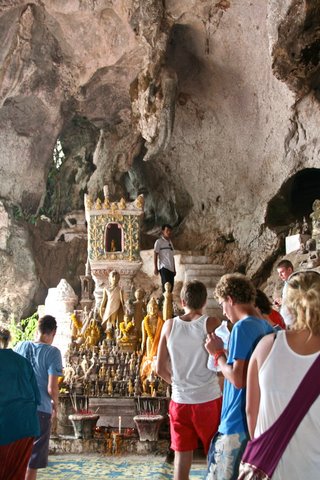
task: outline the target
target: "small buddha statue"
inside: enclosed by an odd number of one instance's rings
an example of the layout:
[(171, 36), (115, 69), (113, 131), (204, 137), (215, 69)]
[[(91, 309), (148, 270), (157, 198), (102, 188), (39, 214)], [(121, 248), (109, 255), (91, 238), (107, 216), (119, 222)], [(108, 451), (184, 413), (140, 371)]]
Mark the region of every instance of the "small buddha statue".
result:
[(131, 396), (134, 394), (134, 387), (131, 379), (129, 379), (128, 384), (128, 395)]
[(313, 212), (309, 215), (312, 220), (312, 238), (318, 239), (320, 235), (320, 199), (315, 199), (312, 206)]
[(99, 370), (98, 376), (99, 380), (103, 381), (104, 379), (105, 381), (106, 375), (106, 368), (104, 363), (103, 362)]
[(81, 365), (80, 363), (83, 374), (83, 377), (86, 377), (89, 368), (89, 364), (87, 358), (88, 357), (84, 354), (82, 358)]
[(165, 291), (164, 292), (163, 297), (164, 295), (163, 310), (163, 320), (165, 321), (169, 319), (173, 318), (173, 296), (171, 290), (171, 284), (167, 281), (164, 286)]
[(77, 313), (75, 310), (74, 313), (71, 314), (71, 322), (72, 338), (75, 339), (80, 336), (82, 327), (82, 323), (80, 319), (78, 318)]
[(100, 307), (100, 315), (102, 319), (102, 327), (105, 331), (108, 327), (109, 331), (111, 327), (116, 328), (118, 324), (122, 319), (124, 310), (124, 303), (123, 294), (122, 290), (119, 285), (120, 277), (119, 273), (114, 270), (110, 272), (108, 280), (109, 280), (109, 286), (103, 289), (103, 296), (102, 301)]
[(156, 300), (152, 297), (149, 302), (147, 306), (147, 314), (144, 319), (142, 323), (142, 335), (141, 352), (143, 355), (141, 362), (140, 374), (142, 382), (147, 376), (150, 375), (155, 358), (157, 354), (157, 350), (161, 332), (164, 322), (159, 314), (159, 309)]
[[(119, 347), (124, 350), (128, 351), (132, 351), (136, 350), (137, 338), (135, 326), (128, 314), (125, 314), (124, 321), (120, 323), (119, 328), (119, 332), (117, 340)], [(120, 357), (121, 363), (124, 363), (125, 358), (122, 353)]]
[(144, 300), (145, 295), (145, 291), (141, 288), (138, 288), (134, 293), (135, 301), (133, 302), (134, 316), (134, 321), (138, 337), (139, 337), (141, 342), (142, 332), (142, 323), (143, 319), (146, 314), (146, 306)]
[(91, 347), (95, 346), (98, 342), (100, 338), (100, 330), (97, 323), (95, 319), (91, 319), (89, 326), (84, 334), (85, 342), (89, 347)]
[(111, 376), (108, 383), (108, 394), (111, 396), (113, 393), (113, 384)]
[(101, 344), (99, 350), (99, 355), (100, 359), (102, 358), (106, 358), (108, 353), (108, 347), (107, 347), (105, 339), (104, 339)]

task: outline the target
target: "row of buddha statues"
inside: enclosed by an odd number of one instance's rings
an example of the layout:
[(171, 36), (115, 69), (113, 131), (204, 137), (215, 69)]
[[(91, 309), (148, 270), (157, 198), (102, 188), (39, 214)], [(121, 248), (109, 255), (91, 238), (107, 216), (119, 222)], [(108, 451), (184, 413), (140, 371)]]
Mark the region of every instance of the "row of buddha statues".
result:
[(119, 284), (120, 276), (116, 270), (109, 273), (109, 286), (104, 288), (101, 304), (90, 311), (85, 310), (75, 310), (71, 317), (72, 341), (67, 351), (64, 383), (70, 391), (74, 391), (79, 394), (99, 396), (128, 396), (145, 394), (151, 396), (166, 395), (168, 387), (155, 373), (155, 363), (158, 345), (163, 324), (169, 318), (173, 317), (173, 305), (170, 284), (167, 284), (163, 297), (163, 307), (161, 313), (156, 299), (151, 297), (146, 305), (144, 289), (138, 288), (134, 293), (129, 301), (125, 302), (123, 292)]
[(142, 355), (138, 352), (121, 352), (117, 346), (108, 346), (105, 342), (98, 347), (80, 352), (77, 348), (71, 345), (67, 353), (64, 371), (63, 387), (73, 394), (98, 397), (103, 396), (116, 396), (125, 397), (146, 395), (149, 396), (165, 396), (169, 394), (167, 385), (155, 375), (153, 370), (149, 376), (141, 380), (140, 373)]
[(173, 303), (170, 283), (166, 284), (166, 289), (163, 296), (163, 305), (162, 312), (159, 311), (158, 303), (154, 297), (150, 298), (148, 304), (145, 303), (145, 291), (139, 287), (134, 293), (134, 298), (125, 302), (122, 289), (119, 285), (120, 275), (116, 270), (109, 273), (109, 286), (103, 289), (103, 296), (100, 306), (93, 309), (88, 313), (86, 308), (82, 311), (77, 311), (71, 316), (72, 322), (72, 337), (74, 342), (82, 348), (96, 346), (101, 339), (113, 340), (123, 350), (132, 352), (138, 350), (150, 356), (153, 344), (157, 342), (164, 321), (173, 316)]

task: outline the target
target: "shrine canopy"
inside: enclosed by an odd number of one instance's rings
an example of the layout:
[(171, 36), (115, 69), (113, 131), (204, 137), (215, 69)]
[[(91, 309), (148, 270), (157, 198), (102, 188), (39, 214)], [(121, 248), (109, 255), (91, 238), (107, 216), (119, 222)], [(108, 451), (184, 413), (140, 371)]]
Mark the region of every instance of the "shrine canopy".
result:
[[(117, 202), (110, 202), (106, 188), (104, 188), (104, 198), (103, 202), (100, 198), (93, 200), (89, 195), (85, 195), (85, 211), (88, 233), (88, 256), (92, 277), (99, 283), (104, 282), (111, 270), (117, 270), (125, 283), (131, 282), (133, 277), (142, 265), (142, 260), (140, 256), (140, 226), (143, 214), (144, 201), (143, 195), (139, 195), (134, 202), (126, 202), (123, 198)], [(123, 285), (125, 289), (127, 285)]]

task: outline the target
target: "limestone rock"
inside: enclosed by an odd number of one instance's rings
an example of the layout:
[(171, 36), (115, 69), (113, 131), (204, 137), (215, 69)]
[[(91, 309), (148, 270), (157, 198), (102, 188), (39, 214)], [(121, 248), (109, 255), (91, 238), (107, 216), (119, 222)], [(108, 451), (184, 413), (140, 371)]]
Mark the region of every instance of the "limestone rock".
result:
[[(142, 247), (150, 249), (162, 223), (172, 223), (175, 228), (174, 246), (181, 250), (194, 250), (211, 255), (228, 270), (241, 268), (263, 282), (281, 251), (284, 236), (298, 215), (289, 203), (297, 176), (305, 169), (318, 171), (319, 79), (319, 30), (320, 12), (317, 0), (216, 1), (147, 0), (8, 0), (0, 4), (0, 173), (0, 201), (9, 206), (4, 213), (0, 207), (0, 262), (3, 267), (4, 281), (0, 290), (3, 310), (21, 312), (44, 300), (47, 289), (64, 277), (79, 293), (79, 281), (71, 279), (85, 270), (86, 244), (79, 239), (54, 246), (50, 244), (59, 230), (63, 216), (74, 210), (83, 210), (83, 194), (102, 195), (103, 185), (108, 185), (111, 199), (118, 202), (121, 197), (131, 200), (143, 193), (145, 200)], [(53, 162), (53, 151), (58, 138), (66, 155), (59, 169)], [(285, 205), (282, 225), (272, 223), (271, 208), (281, 209)], [(42, 214), (49, 218), (53, 225), (29, 224)], [(315, 192), (309, 181), (302, 183), (300, 190)], [(308, 216), (311, 211), (306, 198), (301, 213)], [(20, 224), (14, 221), (13, 211), (21, 212)]]

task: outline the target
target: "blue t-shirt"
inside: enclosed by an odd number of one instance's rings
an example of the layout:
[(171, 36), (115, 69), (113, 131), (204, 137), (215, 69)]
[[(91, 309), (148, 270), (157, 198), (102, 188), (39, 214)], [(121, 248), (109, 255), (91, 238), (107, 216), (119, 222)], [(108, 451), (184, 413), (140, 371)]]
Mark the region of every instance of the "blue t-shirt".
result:
[(0, 445), (6, 445), (17, 440), (27, 437), (35, 437), (39, 435), (39, 425), (37, 413), (37, 406), (40, 402), (40, 395), (35, 376), (31, 365), (26, 359), (9, 349), (0, 349)]
[(48, 392), (48, 379), (49, 375), (62, 376), (62, 360), (60, 350), (53, 346), (42, 343), (36, 343), (28, 341), (24, 341), (17, 344), (15, 348), (15, 351), (29, 360), (34, 370), (41, 397), (41, 402), (37, 409), (40, 411), (52, 414), (51, 398)]
[[(251, 316), (249, 316), (235, 323), (230, 336), (227, 363), (232, 365), (235, 360), (245, 360), (249, 361), (254, 349), (261, 338), (265, 335), (274, 331), (267, 321)], [(220, 426), (218, 431), (223, 434), (230, 434), (248, 432), (247, 426), (245, 409), (246, 393), (246, 388), (237, 388), (225, 378), (224, 384), (223, 401)]]

